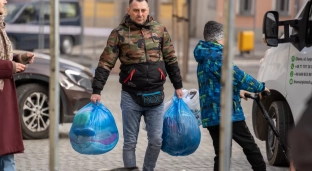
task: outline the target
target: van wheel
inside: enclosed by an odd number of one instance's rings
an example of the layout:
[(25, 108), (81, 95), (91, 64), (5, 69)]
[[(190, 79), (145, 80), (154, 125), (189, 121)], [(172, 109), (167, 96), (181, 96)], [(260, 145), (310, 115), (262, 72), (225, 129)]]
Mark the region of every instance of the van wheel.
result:
[(62, 54), (71, 54), (73, 49), (73, 39), (69, 36), (65, 36), (67, 37), (64, 37), (61, 43), (61, 47), (60, 50)]
[(17, 87), (17, 95), (18, 99), (19, 107), (20, 118), (23, 137), (27, 139), (38, 139), (47, 138), (49, 133), (50, 118), (49, 115), (49, 102), (48, 88), (39, 84), (27, 84)]
[[(293, 122), (292, 115), (289, 108), (287, 103), (284, 101), (274, 101), (271, 105), (269, 109), (269, 114), (274, 123), (274, 124), (280, 135), (280, 137), (286, 144), (287, 146), (287, 134), (290, 129), (293, 125)], [(266, 142), (266, 148), (267, 158), (269, 163), (274, 166), (285, 166), (289, 165), (289, 161), (288, 160), (285, 156), (281, 147), (276, 137), (270, 127), (268, 129), (268, 134)]]

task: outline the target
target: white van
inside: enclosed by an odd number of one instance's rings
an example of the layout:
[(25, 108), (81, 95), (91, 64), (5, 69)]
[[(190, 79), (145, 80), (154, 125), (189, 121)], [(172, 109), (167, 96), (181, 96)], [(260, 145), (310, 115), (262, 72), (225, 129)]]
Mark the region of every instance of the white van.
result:
[[(264, 99), (262, 101), (269, 114), (273, 120), (277, 128), (286, 143), (288, 132), (292, 126), (296, 125), (301, 116), (302, 112), (304, 111), (306, 102), (311, 95), (312, 91), (312, 17), (311, 0), (307, 0), (302, 8), (294, 20), (279, 21), (278, 11), (269, 11), (264, 15), (263, 26), (264, 40), (268, 46), (274, 46), (267, 50), (264, 57), (261, 61), (257, 79), (264, 82), (271, 92), (271, 96)], [(253, 104), (252, 118), (254, 131), (257, 138), (266, 142), (266, 146), (267, 158), (270, 164), (275, 166), (288, 165), (288, 161), (284, 155), (282, 149), (278, 143), (276, 138), (268, 126), (267, 122), (262, 115), (257, 104)], [(284, 29), (284, 35), (280, 38), (278, 38), (279, 27)]]

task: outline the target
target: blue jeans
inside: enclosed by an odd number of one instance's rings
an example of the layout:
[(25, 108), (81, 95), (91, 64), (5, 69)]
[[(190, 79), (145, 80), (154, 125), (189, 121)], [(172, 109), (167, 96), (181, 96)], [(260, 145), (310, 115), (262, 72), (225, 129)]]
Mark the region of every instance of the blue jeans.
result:
[(143, 171), (153, 171), (156, 165), (157, 160), (159, 155), (162, 143), (163, 124), (164, 106), (164, 102), (160, 105), (153, 107), (142, 107), (135, 103), (135, 102), (127, 92), (123, 91), (121, 93), (121, 103), (120, 105), (122, 110), (123, 130), (124, 141), (123, 150), (123, 161), (125, 167), (132, 167), (136, 166), (136, 157), (135, 152), (140, 126), (140, 121), (143, 114), (146, 125), (147, 134), (148, 140), (148, 145), (146, 150), (144, 162), (143, 167)]
[(15, 167), (14, 156), (13, 154), (10, 154), (6, 155), (0, 156), (0, 170), (3, 171), (15, 171)]

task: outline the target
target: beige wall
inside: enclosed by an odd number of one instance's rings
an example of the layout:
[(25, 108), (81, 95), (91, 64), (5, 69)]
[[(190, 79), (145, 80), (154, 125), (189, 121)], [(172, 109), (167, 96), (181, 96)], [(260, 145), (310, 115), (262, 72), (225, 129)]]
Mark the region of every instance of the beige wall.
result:
[[(98, 0), (83, 0), (83, 8), (85, 12), (85, 26), (94, 26), (94, 2), (97, 1), (97, 14), (96, 27), (108, 27), (112, 28), (119, 24), (121, 15), (126, 13), (127, 1), (125, 0), (115, 0), (111, 2), (106, 2)], [(224, 0), (191, 0), (191, 9), (190, 28), (191, 36), (194, 37), (202, 38), (203, 27), (207, 21), (212, 20), (216, 20), (223, 23), (224, 17), (223, 12), (224, 4)], [(238, 9), (238, 0), (235, 0), (235, 4), (234, 8), (235, 14), (235, 31), (237, 36), (237, 32), (245, 30), (256, 30), (255, 36), (257, 40), (261, 41), (262, 31), (262, 25), (264, 14), (269, 10), (274, 10), (274, 2), (277, 0), (254, 0), (257, 2), (256, 7), (256, 17), (254, 17), (254, 15), (249, 16), (245, 16), (239, 15), (237, 11)], [(172, 33), (172, 5), (170, 4), (162, 3), (159, 8), (159, 19), (158, 21), (162, 23), (166, 26), (170, 33)], [(297, 11), (296, 4), (296, 0), (290, 0), (290, 15), (286, 17), (280, 17), (280, 20), (284, 20), (293, 19), (295, 16)], [(179, 16), (182, 16), (182, 6), (185, 0), (178, 0), (178, 10)], [(305, 0), (299, 0), (301, 7)], [(256, 18), (256, 24), (256, 28), (254, 28), (254, 19)]]
[[(81, 0), (82, 2), (82, 6), (84, 13), (84, 25), (88, 27), (96, 26), (97, 27), (106, 27), (113, 28), (117, 26), (120, 22), (122, 18), (126, 13), (126, 9), (128, 6), (128, 0), (114, 0), (106, 2), (107, 1), (95, 0)], [(159, 17), (158, 21), (162, 23), (171, 31), (172, 19), (172, 5), (167, 3), (160, 3), (159, 12)], [(182, 7), (185, 2), (185, 0), (177, 0), (178, 8), (178, 15), (182, 17)], [(151, 6), (153, 1), (151, 0), (149, 2), (151, 8)], [(94, 21), (94, 17), (96, 17), (97, 18), (95, 24)], [(153, 0), (156, 1), (161, 1), (159, 0)], [(156, 17), (153, 15), (154, 18), (158, 18)], [(96, 13), (95, 11), (94, 9), (96, 9)]]

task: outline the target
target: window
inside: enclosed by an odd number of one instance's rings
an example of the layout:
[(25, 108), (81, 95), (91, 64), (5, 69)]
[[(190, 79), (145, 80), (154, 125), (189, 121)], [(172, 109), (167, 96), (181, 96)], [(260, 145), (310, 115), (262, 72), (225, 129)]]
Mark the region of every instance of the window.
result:
[(253, 13), (253, 1), (255, 0), (240, 0), (239, 3), (239, 14), (242, 15), (252, 15)]
[(289, 15), (289, 0), (276, 0), (276, 11), (278, 11), (280, 15), (285, 15), (283, 16), (288, 15)]
[(10, 3), (6, 5), (7, 9), (7, 13), (8, 11), (6, 18), (5, 16), (5, 21), (8, 22), (12, 20), (21, 9), (23, 6), (22, 4), (18, 4)]
[(312, 44), (312, 8), (310, 8), (309, 17), (307, 25), (307, 37), (306, 42), (308, 46), (311, 46)]
[(172, 0), (161, 0), (161, 3), (166, 4), (172, 4)]
[(77, 7), (75, 3), (61, 3), (60, 8), (60, 17), (61, 19), (70, 18), (74, 18), (78, 16), (78, 14)]
[[(77, 7), (76, 3), (60, 3), (59, 7), (60, 11), (59, 17), (61, 18), (59, 19), (68, 19), (78, 17), (78, 14)], [(49, 20), (50, 18), (50, 4), (46, 3), (42, 6), (39, 4), (37, 5), (40, 5), (40, 10), (42, 10), (42, 12), (44, 20)]]
[(36, 21), (36, 17), (37, 13), (36, 15), (37, 12), (33, 4), (29, 5), (28, 4), (20, 15), (18, 19), (17, 18), (16, 23), (22, 24), (27, 23), (31, 23)]

